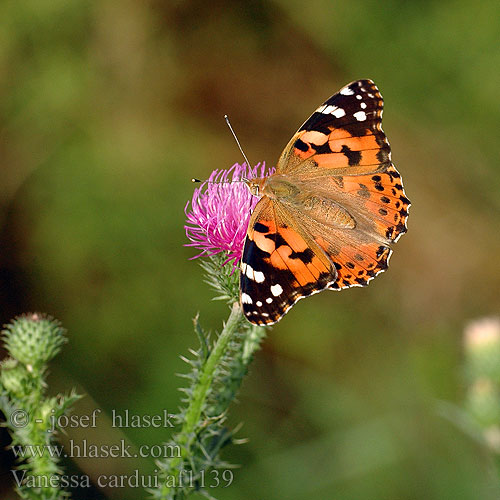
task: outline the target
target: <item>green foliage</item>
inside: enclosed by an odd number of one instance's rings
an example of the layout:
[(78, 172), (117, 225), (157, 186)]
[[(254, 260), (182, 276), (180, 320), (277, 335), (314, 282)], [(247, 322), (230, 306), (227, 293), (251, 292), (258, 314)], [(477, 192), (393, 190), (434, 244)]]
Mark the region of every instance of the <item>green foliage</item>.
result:
[(222, 265), (227, 257), (226, 254), (221, 252), (208, 259), (202, 260), (200, 264), (205, 272), (205, 281), (212, 289), (216, 294), (213, 300), (220, 300), (230, 304), (239, 298), (239, 272), (233, 268), (232, 264)]
[(10, 357), (2, 361), (0, 375), (0, 408), (6, 416), (6, 425), (12, 437), (11, 447), (15, 450), (18, 461), (17, 470), (13, 472), (16, 478), (16, 489), (20, 497), (27, 500), (59, 500), (69, 496), (57, 486), (58, 478), (62, 473), (57, 455), (50, 453), (49, 448), (55, 445), (55, 436), (58, 430), (57, 420), (67, 412), (79, 397), (75, 392), (50, 398), (45, 394), (46, 386), (47, 363), (58, 353), (66, 340), (59, 322), (49, 317), (37, 313), (20, 316), (7, 325), (3, 331), (4, 341)]

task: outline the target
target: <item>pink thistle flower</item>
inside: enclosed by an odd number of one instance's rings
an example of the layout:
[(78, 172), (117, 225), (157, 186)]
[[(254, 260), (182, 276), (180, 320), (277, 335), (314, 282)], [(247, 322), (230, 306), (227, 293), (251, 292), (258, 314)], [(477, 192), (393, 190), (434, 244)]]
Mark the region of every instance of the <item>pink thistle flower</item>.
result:
[(235, 164), (228, 170), (214, 170), (207, 181), (194, 191), (189, 211), (189, 200), (186, 205), (185, 210), (187, 220), (185, 227), (186, 235), (190, 242), (184, 245), (198, 248), (202, 252), (190, 259), (205, 256), (210, 256), (223, 252), (227, 253), (227, 258), (222, 265), (232, 261), (235, 269), (242, 255), (245, 238), (251, 214), (260, 197), (253, 196), (243, 180), (267, 176), (273, 173), (275, 169), (270, 169), (266, 172), (265, 162), (257, 164), (254, 168), (245, 165)]

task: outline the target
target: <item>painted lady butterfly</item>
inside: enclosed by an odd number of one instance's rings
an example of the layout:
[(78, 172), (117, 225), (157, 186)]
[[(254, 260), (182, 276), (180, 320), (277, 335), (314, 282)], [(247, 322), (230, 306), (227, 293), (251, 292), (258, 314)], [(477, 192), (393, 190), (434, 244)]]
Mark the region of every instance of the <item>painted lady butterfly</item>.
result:
[(365, 286), (373, 277), (386, 270), (391, 252), (389, 244), (396, 241), (406, 230), (409, 202), (404, 193), (401, 176), (391, 162), (390, 146), (381, 126), (383, 99), (376, 85), (370, 80), (358, 80), (344, 87), (318, 108), (292, 138), (280, 156), (275, 173), (268, 177), (248, 180), (252, 193), (261, 196), (251, 216), (240, 267), (240, 301), (246, 318), (253, 324), (271, 324), (276, 322), (300, 299), (326, 289), (339, 290), (353, 286)]

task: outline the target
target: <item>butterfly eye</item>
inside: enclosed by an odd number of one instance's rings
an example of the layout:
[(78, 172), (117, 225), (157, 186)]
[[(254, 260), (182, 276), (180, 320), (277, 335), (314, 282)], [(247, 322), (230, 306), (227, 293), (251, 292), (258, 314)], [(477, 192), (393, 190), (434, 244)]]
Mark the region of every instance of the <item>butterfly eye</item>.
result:
[(251, 184), (250, 187), (251, 194), (255, 196), (259, 196), (259, 185), (257, 184)]

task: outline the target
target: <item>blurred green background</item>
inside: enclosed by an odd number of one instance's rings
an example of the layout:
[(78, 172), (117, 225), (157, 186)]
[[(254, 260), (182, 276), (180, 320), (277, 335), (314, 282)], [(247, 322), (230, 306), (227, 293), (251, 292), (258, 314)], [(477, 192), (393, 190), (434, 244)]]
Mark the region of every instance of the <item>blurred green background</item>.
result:
[[(204, 326), (216, 330), (227, 315), (226, 306), (213, 302), (197, 262), (187, 260), (195, 251), (184, 247), (184, 207), (192, 192), (191, 177), (206, 178), (214, 168), (226, 168), (242, 160), (222, 117), (227, 112), (251, 161), (273, 164), (294, 131), (322, 101), (353, 79), (372, 78), (385, 98), (384, 125), (411, 204), (408, 233), (397, 244), (389, 269), (367, 288), (320, 294), (302, 302), (271, 330), (229, 415), (231, 423), (245, 422), (241, 433), (250, 443), (225, 450), (225, 459), (242, 464), (231, 487), (212, 492), (220, 499), (478, 499), (500, 498), (498, 478), (491, 472), (492, 460), (474, 441), (436, 412), (436, 401), (444, 400), (461, 405), (464, 398), (462, 333), (467, 320), (498, 313), (500, 233), (498, 229), (500, 172), (498, 162), (500, 55), (500, 3), (496, 0), (419, 2), (361, 0), (354, 2), (275, 0), (216, 0), (124, 1), (3, 0), (0, 4), (0, 309), (2, 324), (19, 312), (44, 311), (64, 322), (70, 341), (52, 367), (51, 392), (76, 388), (87, 396), (74, 410), (82, 415), (96, 408), (141, 414), (176, 411), (181, 381), (173, 373), (186, 371), (178, 355), (197, 345), (190, 320), (198, 310)], [(85, 435), (92, 443), (124, 437), (137, 445), (158, 443), (169, 439), (169, 429), (116, 429), (113, 435), (103, 417), (102, 425)], [(67, 464), (71, 471), (90, 474), (153, 471), (153, 461), (79, 459)], [(75, 491), (76, 498), (136, 499), (147, 496), (138, 489)], [(2, 497), (8, 498), (10, 453), (3, 452)]]

